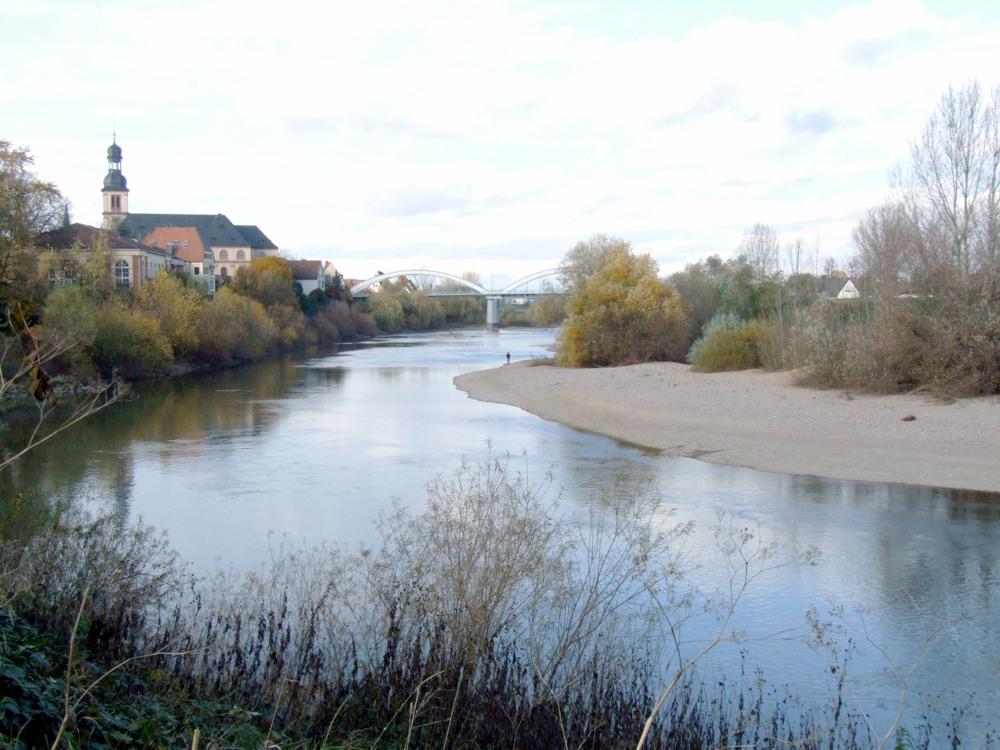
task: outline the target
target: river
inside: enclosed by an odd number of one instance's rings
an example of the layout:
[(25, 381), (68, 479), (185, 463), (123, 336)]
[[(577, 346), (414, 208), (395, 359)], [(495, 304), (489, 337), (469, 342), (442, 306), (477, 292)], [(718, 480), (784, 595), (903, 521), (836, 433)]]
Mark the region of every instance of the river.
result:
[[(507, 352), (516, 360), (546, 356), (553, 331), (509, 329), (448, 331), (386, 338), (303, 360), (287, 358), (208, 375), (141, 385), (132, 400), (104, 411), (27, 456), (5, 480), (4, 492), (19, 491), (27, 498), (83, 503), (166, 530), (180, 556), (199, 572), (221, 566), (251, 569), (264, 564), (279, 543), (335, 543), (354, 549), (377, 543), (376, 518), (396, 501), (419, 511), (428, 481), (455, 469), (463, 458), (505, 457), (539, 480), (550, 471), (565, 508), (585, 511), (616, 474), (649, 483), (661, 493), (675, 520), (696, 523), (690, 554), (701, 566), (691, 574), (700, 587), (716, 586), (724, 575), (711, 535), (721, 513), (789, 549), (820, 548), (817, 564), (784, 566), (753, 585), (733, 624), (748, 639), (719, 649), (702, 667), (703, 676), (734, 673), (743, 654), (748, 668), (810, 700), (826, 700), (836, 688), (829, 653), (804, 643), (810, 631), (805, 614), (815, 608), (841, 648), (849, 647), (847, 695), (854, 706), (870, 712), (877, 730), (887, 726), (905, 681), (908, 723), (927, 713), (938, 729), (955, 705), (965, 709), (960, 732), (974, 745), (997, 726), (1000, 707), (1000, 497), (908, 486), (841, 481), (769, 473), (673, 458), (547, 422), (510, 406), (471, 401), (451, 380), (462, 372), (501, 365)], [(711, 622), (687, 632), (693, 643), (706, 636)]]

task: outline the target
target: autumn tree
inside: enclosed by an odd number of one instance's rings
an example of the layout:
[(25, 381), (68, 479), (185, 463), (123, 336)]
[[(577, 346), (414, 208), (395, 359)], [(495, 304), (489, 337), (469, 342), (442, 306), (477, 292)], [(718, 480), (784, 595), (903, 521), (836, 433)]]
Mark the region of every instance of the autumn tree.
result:
[(160, 331), (169, 341), (175, 353), (182, 356), (189, 356), (197, 350), (199, 342), (198, 335), (198, 317), (203, 301), (202, 295), (195, 289), (188, 285), (179, 277), (170, 273), (160, 273), (153, 279), (144, 283), (137, 296), (137, 307), (148, 316), (157, 321)]
[(36, 259), (31, 247), (33, 238), (39, 233), (57, 227), (63, 216), (66, 204), (54, 184), (40, 181), (31, 170), (33, 159), (26, 149), (14, 148), (8, 141), (0, 140), (0, 317), (0, 327), (7, 327), (11, 305), (33, 301), (37, 290), (33, 288), (36, 281)]
[(608, 251), (606, 261), (581, 284), (577, 285), (568, 303), (569, 316), (564, 325), (557, 342), (557, 360), (562, 364), (573, 366), (605, 366), (665, 360), (682, 360), (689, 336), (687, 319), (675, 290), (657, 277), (657, 265), (648, 254), (634, 255), (623, 241)]

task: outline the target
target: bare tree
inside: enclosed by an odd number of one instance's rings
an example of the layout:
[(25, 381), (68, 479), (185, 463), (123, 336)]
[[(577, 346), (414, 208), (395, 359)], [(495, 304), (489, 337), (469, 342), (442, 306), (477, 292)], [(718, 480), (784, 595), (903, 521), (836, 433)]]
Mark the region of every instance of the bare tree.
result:
[(786, 245), (785, 252), (790, 276), (795, 276), (801, 273), (806, 250), (804, 240), (800, 237), (798, 237)]
[(745, 233), (738, 249), (738, 255), (743, 257), (752, 268), (755, 282), (761, 282), (774, 276), (779, 270), (779, 252), (780, 248), (777, 233), (773, 228), (766, 224), (758, 223)]
[(874, 296), (894, 295), (909, 281), (915, 265), (923, 254), (923, 244), (919, 231), (902, 204), (890, 201), (877, 208), (869, 210), (859, 222), (852, 235), (858, 254), (856, 259), (859, 271), (864, 274)]
[(994, 263), (999, 252), (1000, 226), (1000, 136), (997, 129), (1000, 116), (1000, 87), (987, 97), (976, 80), (959, 89), (950, 86), (938, 104), (920, 139), (912, 144), (910, 165), (896, 177), (908, 214), (941, 262), (966, 279), (980, 265)]

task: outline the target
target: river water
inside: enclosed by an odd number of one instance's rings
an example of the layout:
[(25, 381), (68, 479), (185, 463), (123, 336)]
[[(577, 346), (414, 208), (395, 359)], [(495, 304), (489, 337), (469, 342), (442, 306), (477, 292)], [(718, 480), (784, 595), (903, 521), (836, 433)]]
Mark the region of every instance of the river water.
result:
[[(82, 503), (163, 529), (184, 560), (198, 571), (221, 566), (251, 569), (264, 564), (280, 541), (368, 546), (378, 541), (374, 521), (394, 500), (419, 511), (428, 480), (453, 471), (463, 458), (510, 457), (517, 467), (540, 479), (551, 470), (563, 507), (585, 511), (614, 475), (648, 482), (662, 494), (676, 521), (694, 521), (696, 531), (690, 545), (694, 584), (709, 589), (725, 576), (711, 535), (722, 514), (789, 549), (817, 546), (822, 554), (816, 565), (791, 565), (771, 572), (751, 588), (733, 624), (748, 640), (720, 648), (702, 666), (702, 676), (733, 674), (743, 657), (747, 668), (809, 700), (825, 701), (837, 686), (828, 652), (805, 643), (810, 632), (805, 613), (815, 609), (841, 649), (849, 645), (847, 696), (852, 706), (869, 712), (878, 731), (889, 725), (905, 685), (908, 724), (927, 714), (938, 729), (955, 706), (965, 708), (960, 731), (975, 747), (987, 731), (996, 731), (1000, 709), (1000, 502), (998, 496), (777, 474), (671, 458), (548, 422), (509, 406), (473, 401), (451, 384), (457, 374), (502, 364), (508, 350), (514, 360), (546, 356), (553, 331), (506, 329), (499, 332), (463, 330), (386, 338), (305, 360), (282, 359), (215, 374), (143, 385), (134, 399), (95, 416), (25, 457), (6, 480), (24, 495)], [(708, 621), (686, 632), (693, 646), (712, 629)]]

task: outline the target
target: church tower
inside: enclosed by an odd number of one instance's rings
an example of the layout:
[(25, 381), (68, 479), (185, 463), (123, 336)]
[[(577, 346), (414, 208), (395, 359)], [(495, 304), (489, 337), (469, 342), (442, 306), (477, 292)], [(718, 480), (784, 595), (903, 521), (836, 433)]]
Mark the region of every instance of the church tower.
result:
[(102, 192), (103, 200), (103, 215), (102, 228), (116, 232), (128, 213), (128, 190), (126, 180), (121, 171), (122, 151), (113, 137), (113, 144), (107, 149), (108, 171), (104, 179)]

